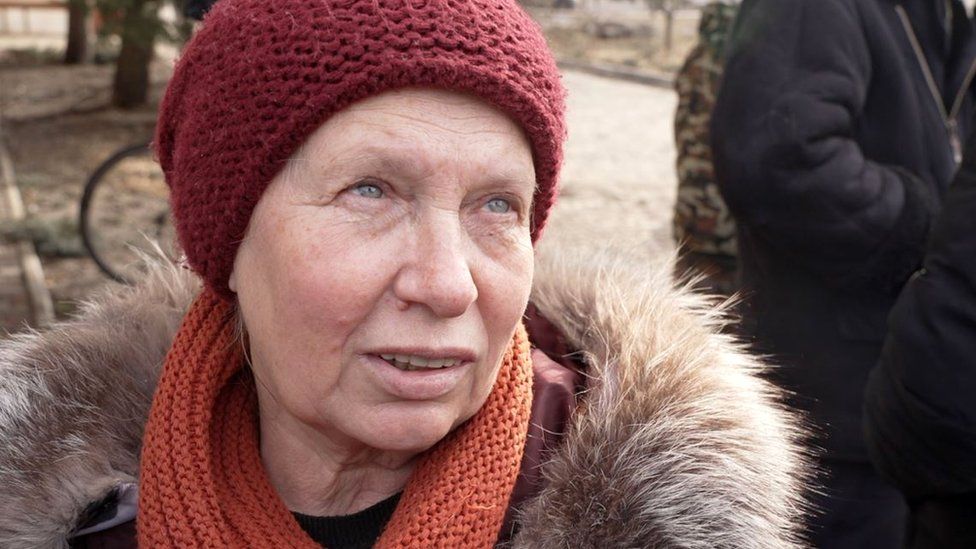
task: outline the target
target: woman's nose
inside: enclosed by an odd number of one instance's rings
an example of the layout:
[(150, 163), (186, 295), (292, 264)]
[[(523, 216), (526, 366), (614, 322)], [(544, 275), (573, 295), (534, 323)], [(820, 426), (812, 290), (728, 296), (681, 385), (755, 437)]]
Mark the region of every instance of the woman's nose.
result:
[(405, 260), (394, 284), (394, 292), (397, 298), (409, 305), (421, 305), (430, 309), (435, 315), (446, 318), (461, 316), (479, 297), (464, 234), (456, 218), (451, 222), (444, 222), (443, 217), (439, 223), (426, 223), (424, 227), (419, 228), (413, 240), (413, 250), (403, 250)]

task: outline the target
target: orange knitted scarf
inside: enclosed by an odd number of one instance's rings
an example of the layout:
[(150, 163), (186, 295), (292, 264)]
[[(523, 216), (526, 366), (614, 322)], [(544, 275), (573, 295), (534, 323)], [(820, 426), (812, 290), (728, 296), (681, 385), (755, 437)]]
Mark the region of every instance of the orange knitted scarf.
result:
[[(150, 413), (142, 450), (139, 510), (137, 524), (140, 547), (178, 547), (319, 547), (302, 530), (270, 484), (260, 457), (256, 391), (253, 379), (242, 367), (242, 354), (234, 333), (231, 306), (206, 289), (190, 308), (169, 352)], [(496, 541), (518, 472), (526, 439), (531, 401), (531, 367), (527, 335), (520, 324), (505, 357), (493, 391), (477, 414), (423, 455), (405, 489), (399, 503), (376, 547), (441, 547), (460, 548), (491, 547)]]

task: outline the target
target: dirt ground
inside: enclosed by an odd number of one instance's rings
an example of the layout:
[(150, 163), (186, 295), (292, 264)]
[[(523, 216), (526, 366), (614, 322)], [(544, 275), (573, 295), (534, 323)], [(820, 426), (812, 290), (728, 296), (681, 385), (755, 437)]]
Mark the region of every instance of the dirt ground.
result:
[[(27, 234), (37, 245), (58, 315), (68, 314), (95, 288), (107, 280), (84, 254), (77, 228), (78, 206), (84, 182), (101, 162), (120, 147), (148, 140), (152, 135), (158, 101), (170, 73), (171, 61), (159, 61), (154, 67), (151, 105), (130, 112), (108, 108), (112, 71), (111, 65), (65, 67), (52, 63), (58, 52), (3, 52), (0, 40), (0, 114), (5, 142), (10, 150), (30, 221), (23, 227), (0, 226), (0, 233)], [(673, 152), (670, 147), (670, 113), (674, 110), (671, 92), (578, 75), (567, 79), (570, 90), (570, 141), (567, 152), (563, 214), (555, 213), (556, 225), (562, 217), (568, 228), (583, 226), (569, 219), (592, 219), (593, 225), (601, 225), (601, 219), (622, 218), (611, 211), (613, 207), (624, 208), (628, 232), (655, 240), (666, 241), (666, 212), (673, 197)], [(594, 21), (614, 25), (622, 16), (595, 18), (577, 11), (533, 9), (557, 57), (664, 71), (674, 68), (690, 45), (697, 19), (686, 14), (677, 17), (675, 48), (668, 54), (659, 47), (661, 22), (646, 12), (627, 12), (625, 37), (600, 39), (592, 26)], [(615, 114), (606, 110), (614, 104), (635, 106)], [(600, 234), (619, 232), (613, 225), (603, 224)], [(600, 150), (611, 145), (620, 150)]]
[(665, 18), (663, 13), (650, 11), (640, 2), (628, 3), (603, 3), (593, 7), (570, 10), (535, 8), (528, 9), (543, 29), (549, 44), (558, 59), (640, 69), (658, 73), (676, 72), (697, 38), (699, 12), (695, 10), (680, 10), (674, 14), (671, 47), (667, 48), (665, 42)]
[(71, 313), (76, 301), (88, 295), (93, 288), (104, 283), (105, 278), (84, 254), (77, 228), (78, 206), (85, 181), (101, 162), (122, 146), (150, 140), (155, 123), (156, 107), (169, 72), (161, 62), (154, 70), (154, 82), (151, 105), (130, 112), (108, 108), (112, 72), (110, 66), (67, 67), (56, 65), (0, 67), (0, 79), (3, 83), (0, 101), (4, 139), (13, 159), (17, 180), (29, 217), (26, 227), (0, 226), (0, 232), (26, 233), (34, 240), (43, 263), (46, 280), (59, 314)]

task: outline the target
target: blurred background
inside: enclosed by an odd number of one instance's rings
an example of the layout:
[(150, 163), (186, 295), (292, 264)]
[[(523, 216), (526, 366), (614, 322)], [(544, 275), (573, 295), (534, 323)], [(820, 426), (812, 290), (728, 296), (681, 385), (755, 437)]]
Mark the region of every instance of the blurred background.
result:
[[(158, 103), (182, 44), (192, 35), (193, 23), (183, 18), (180, 0), (0, 0), (0, 160), (3, 174), (0, 219), (0, 335), (70, 315), (90, 292), (116, 278), (139, 276), (128, 267), (135, 260), (131, 247), (147, 248), (149, 238), (166, 245), (172, 233), (166, 218), (166, 189), (157, 166), (144, 146), (152, 137)], [(676, 103), (673, 76), (695, 41), (702, 2), (689, 0), (524, 0), (524, 6), (542, 26), (559, 61), (569, 93), (569, 131), (562, 197), (548, 231), (565, 238), (618, 244), (638, 255), (650, 256), (670, 249), (670, 219), (675, 193), (673, 119)], [(99, 268), (86, 249), (84, 236), (109, 272)], [(116, 163), (105, 164), (114, 154), (128, 149)], [(87, 216), (79, 221), (83, 197)]]

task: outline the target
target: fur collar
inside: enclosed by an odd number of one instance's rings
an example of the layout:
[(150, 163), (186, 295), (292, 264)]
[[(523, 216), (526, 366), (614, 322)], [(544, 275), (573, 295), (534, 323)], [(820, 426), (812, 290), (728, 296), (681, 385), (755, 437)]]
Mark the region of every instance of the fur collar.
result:
[[(584, 356), (590, 368), (585, 404), (575, 416), (561, 450), (544, 466), (548, 487), (523, 509), (514, 547), (589, 547), (796, 548), (808, 468), (799, 446), (800, 433), (796, 418), (779, 404), (780, 394), (756, 376), (761, 365), (721, 332), (722, 309), (685, 289), (673, 289), (670, 262), (651, 269), (607, 252), (569, 255), (550, 244), (540, 248), (533, 302)], [(0, 546), (7, 548), (67, 547), (66, 538), (86, 508), (120, 484), (135, 482), (141, 437), (157, 375), (171, 338), (198, 287), (194, 276), (172, 265), (156, 264), (139, 288), (113, 287), (86, 304), (76, 318), (41, 332), (28, 332), (0, 342)]]
[(780, 404), (782, 394), (758, 376), (763, 366), (730, 337), (722, 334), (727, 304), (719, 304), (672, 282), (673, 262), (665, 261), (652, 267), (611, 251), (567, 251), (542, 247), (532, 299), (540, 312), (560, 329), (573, 348), (582, 349), (590, 375), (582, 413), (576, 413), (561, 449), (544, 468), (548, 486), (523, 512), (517, 547), (698, 548), (790, 548), (804, 545), (798, 535), (811, 468), (801, 449), (803, 433), (797, 418)]

